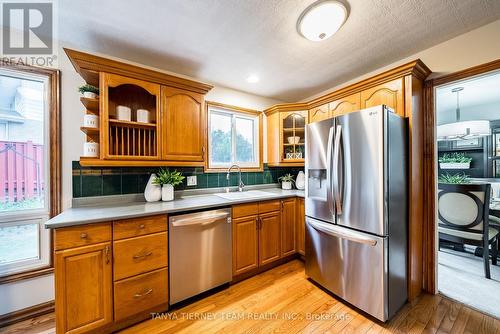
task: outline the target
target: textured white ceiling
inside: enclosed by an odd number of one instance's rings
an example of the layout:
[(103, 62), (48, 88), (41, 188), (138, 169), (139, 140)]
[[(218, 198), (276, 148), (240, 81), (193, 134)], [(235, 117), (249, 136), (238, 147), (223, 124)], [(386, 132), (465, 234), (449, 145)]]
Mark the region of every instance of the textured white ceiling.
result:
[[(297, 17), (315, 0), (146, 0), (72, 0), (59, 2), (59, 34), (61, 42), (77, 46), (81, 50), (102, 53), (193, 77), (216, 84), (285, 101), (296, 101), (405, 57), (500, 18), (500, 0), (349, 0), (350, 16), (339, 32), (329, 39), (319, 43), (306, 40), (296, 32)], [(261, 78), (258, 84), (250, 84), (245, 80), (253, 72)]]

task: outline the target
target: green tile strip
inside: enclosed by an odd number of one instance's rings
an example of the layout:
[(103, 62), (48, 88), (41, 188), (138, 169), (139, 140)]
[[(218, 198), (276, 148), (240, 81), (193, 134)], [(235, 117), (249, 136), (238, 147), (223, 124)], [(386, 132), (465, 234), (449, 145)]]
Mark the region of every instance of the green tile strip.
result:
[[(143, 167), (129, 168), (105, 168), (83, 167), (76, 161), (72, 161), (72, 174), (73, 198), (113, 195), (142, 193), (144, 190), (151, 173), (157, 172), (158, 168)], [(185, 167), (168, 167), (172, 170), (175, 169), (182, 172), (184, 176), (197, 176), (197, 186), (187, 186), (185, 179), (182, 185), (176, 186), (176, 190), (227, 187), (226, 173), (204, 173), (203, 168)], [(270, 168), (264, 163), (264, 172), (242, 172), (242, 181), (247, 185), (256, 185), (277, 183), (280, 176), (289, 173), (296, 176), (303, 168)], [(230, 186), (236, 186), (238, 182), (237, 172), (232, 172), (230, 179)]]

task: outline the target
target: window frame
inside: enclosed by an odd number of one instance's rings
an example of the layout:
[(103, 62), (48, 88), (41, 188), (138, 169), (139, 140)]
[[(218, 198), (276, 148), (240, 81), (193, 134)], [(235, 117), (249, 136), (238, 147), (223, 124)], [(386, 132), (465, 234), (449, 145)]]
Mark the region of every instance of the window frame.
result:
[[(46, 188), (46, 201), (44, 209), (36, 209), (23, 212), (6, 212), (0, 215), (0, 223), (6, 226), (15, 225), (21, 221), (37, 221), (39, 230), (39, 237), (40, 260), (36, 263), (24, 260), (17, 263), (22, 265), (11, 265), (15, 268), (0, 274), (0, 284), (4, 284), (53, 273), (53, 257), (52, 230), (45, 230), (44, 221), (60, 213), (61, 209), (61, 141), (60, 116), (60, 71), (56, 69), (38, 67), (2, 61), (2, 70), (11, 71), (21, 77), (40, 77), (46, 84), (45, 94), (47, 111), (44, 116), (46, 123), (45, 144), (47, 148), (44, 157), (48, 160), (46, 173), (47, 177), (45, 184)], [(11, 267), (7, 264), (4, 268)]]
[[(206, 102), (207, 126), (206, 125), (207, 150), (207, 154), (205, 158), (205, 172), (215, 172), (226, 171), (231, 165), (236, 164), (240, 166), (242, 171), (263, 171), (263, 113), (260, 111), (229, 105), (215, 102)], [(222, 114), (228, 114), (232, 115), (231, 123), (232, 129), (232, 138), (231, 142), (232, 146), (232, 161), (227, 164), (215, 164), (211, 163), (210, 155), (211, 149), (211, 140), (210, 125), (212, 112)], [(237, 134), (235, 124), (236, 118), (248, 119), (254, 121), (254, 154), (256, 159), (255, 163), (239, 163), (234, 161), (236, 153), (236, 138)]]

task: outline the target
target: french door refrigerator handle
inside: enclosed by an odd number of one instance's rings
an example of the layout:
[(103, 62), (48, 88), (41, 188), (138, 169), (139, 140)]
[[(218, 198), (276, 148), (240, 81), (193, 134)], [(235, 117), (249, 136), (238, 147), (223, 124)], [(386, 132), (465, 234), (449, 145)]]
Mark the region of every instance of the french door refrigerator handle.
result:
[(328, 140), (327, 145), (327, 199), (329, 210), (333, 217), (334, 213), (332, 190), (331, 183), (332, 185), (332, 179), (331, 175), (332, 171), (331, 165), (332, 167), (332, 155), (333, 143), (334, 127), (332, 126), (329, 130)]
[(335, 199), (337, 214), (342, 214), (342, 205), (340, 196), (339, 181), (339, 175), (338, 171), (339, 165), (340, 145), (342, 128), (341, 125), (337, 125), (336, 130), (334, 147), (333, 162), (333, 170), (335, 174), (333, 178), (333, 186), (335, 194)]
[(308, 220), (308, 224), (316, 230), (335, 237), (348, 240), (359, 243), (368, 244), (366, 245), (374, 246), (377, 244), (377, 240), (364, 236), (362, 236), (354, 232), (342, 230), (342, 231), (338, 230), (341, 228), (334, 226), (329, 226), (332, 224), (329, 224), (318, 222), (312, 220)]

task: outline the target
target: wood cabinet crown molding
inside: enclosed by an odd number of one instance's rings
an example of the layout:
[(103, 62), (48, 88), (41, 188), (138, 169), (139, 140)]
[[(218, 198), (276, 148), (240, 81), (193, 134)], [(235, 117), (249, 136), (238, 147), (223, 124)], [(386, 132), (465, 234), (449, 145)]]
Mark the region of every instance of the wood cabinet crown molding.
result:
[(419, 59), (409, 62), (355, 83), (339, 89), (306, 102), (278, 104), (264, 110), (266, 116), (278, 111), (286, 111), (311, 109), (355, 93), (357, 93), (380, 84), (408, 75), (412, 75), (418, 79), (423, 80), (429, 76), (433, 72)]
[(75, 69), (84, 79), (88, 83), (98, 87), (99, 85), (99, 72), (104, 72), (116, 74), (135, 78), (168, 86), (203, 94), (205, 94), (214, 87), (208, 84), (168, 74), (150, 69), (87, 53), (66, 48), (63, 49), (66, 53)]

